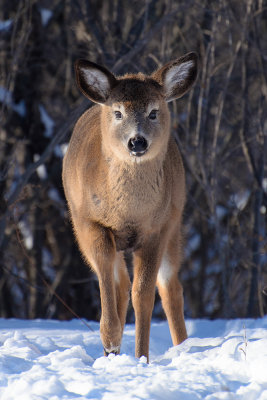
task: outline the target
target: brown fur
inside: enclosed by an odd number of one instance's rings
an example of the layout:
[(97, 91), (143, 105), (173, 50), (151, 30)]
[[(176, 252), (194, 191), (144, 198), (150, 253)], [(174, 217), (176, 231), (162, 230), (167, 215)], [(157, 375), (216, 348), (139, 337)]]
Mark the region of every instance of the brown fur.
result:
[[(102, 314), (100, 324), (101, 337), (105, 352), (119, 353), (129, 297), (130, 282), (123, 256), (123, 251), (133, 251), (134, 275), (132, 290), (132, 298), (136, 319), (136, 357), (149, 356), (149, 330), (154, 301), (155, 286), (157, 285), (168, 320), (174, 346), (187, 338), (183, 313), (183, 299), (182, 288), (178, 278), (181, 256), (181, 221), (185, 198), (185, 188), (184, 171), (180, 154), (174, 140), (170, 134), (170, 118), (167, 103), (170, 98), (182, 96), (191, 86), (196, 77), (197, 61), (195, 54), (191, 53), (164, 67), (149, 77), (142, 74), (132, 75), (116, 78), (105, 68), (84, 60), (77, 63), (76, 68), (78, 84), (85, 95), (101, 105), (96, 105), (84, 113), (77, 122), (63, 164), (63, 182), (74, 229), (82, 254), (98, 276), (100, 289)], [(127, 146), (128, 140), (135, 134), (146, 136), (149, 144), (147, 152), (140, 157), (130, 155)], [(151, 107), (157, 107), (157, 119), (150, 118)], [(121, 110), (122, 117), (119, 121), (114, 117), (116, 110)], [(170, 75), (165, 75), (173, 67)]]

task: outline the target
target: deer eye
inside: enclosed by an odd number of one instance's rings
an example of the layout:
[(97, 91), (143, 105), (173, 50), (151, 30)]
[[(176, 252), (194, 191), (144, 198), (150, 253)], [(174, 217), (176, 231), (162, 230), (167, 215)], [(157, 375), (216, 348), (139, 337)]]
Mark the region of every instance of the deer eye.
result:
[(114, 114), (115, 114), (115, 118), (118, 120), (121, 120), (122, 118), (122, 113), (119, 111), (115, 111)]
[(150, 120), (155, 120), (157, 119), (157, 115), (158, 111), (159, 110), (153, 109), (150, 113), (148, 117)]

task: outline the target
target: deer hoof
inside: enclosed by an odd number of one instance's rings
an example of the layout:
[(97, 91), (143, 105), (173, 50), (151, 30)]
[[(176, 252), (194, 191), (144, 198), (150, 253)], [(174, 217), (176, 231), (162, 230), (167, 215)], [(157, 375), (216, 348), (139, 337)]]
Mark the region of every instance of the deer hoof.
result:
[(120, 348), (119, 347), (115, 347), (112, 349), (107, 349), (103, 348), (104, 350), (104, 355), (107, 356), (110, 354), (113, 354), (118, 355), (120, 351)]

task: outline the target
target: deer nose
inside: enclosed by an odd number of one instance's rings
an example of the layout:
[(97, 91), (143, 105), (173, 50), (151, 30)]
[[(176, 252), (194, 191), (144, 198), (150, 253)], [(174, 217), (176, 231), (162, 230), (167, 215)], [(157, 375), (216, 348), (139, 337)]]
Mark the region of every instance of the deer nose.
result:
[(138, 156), (142, 156), (146, 151), (148, 147), (148, 143), (146, 139), (142, 136), (138, 135), (134, 137), (130, 139), (129, 138), (128, 147), (128, 148), (132, 154)]

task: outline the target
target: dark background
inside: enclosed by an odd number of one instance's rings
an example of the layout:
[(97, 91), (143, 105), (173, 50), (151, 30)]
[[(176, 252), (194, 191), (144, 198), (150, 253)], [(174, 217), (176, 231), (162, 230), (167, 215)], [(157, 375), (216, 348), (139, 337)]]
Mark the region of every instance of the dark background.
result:
[[(73, 319), (73, 315), (61, 301), (65, 301), (79, 316), (96, 320), (100, 314), (98, 284), (95, 277), (83, 262), (74, 239), (68, 217), (61, 179), (62, 158), (74, 124), (80, 114), (92, 104), (78, 92), (74, 79), (73, 65), (76, 58), (85, 58), (105, 65), (117, 74), (140, 71), (149, 73), (171, 60), (191, 51), (197, 51), (200, 58), (200, 70), (196, 85), (184, 98), (171, 104), (172, 129), (182, 153), (186, 170), (188, 199), (184, 217), (185, 253), (181, 277), (184, 287), (186, 316), (215, 318), (256, 317), (266, 314), (267, 276), (267, 241), (266, 237), (267, 207), (267, 123), (266, 119), (267, 75), (267, 3), (262, 0), (198, 0), (146, 0), (46, 0), (34, 1), (0, 0), (0, 283), (0, 317)], [(164, 317), (157, 295), (154, 317)], [(131, 308), (127, 320), (134, 320)]]

